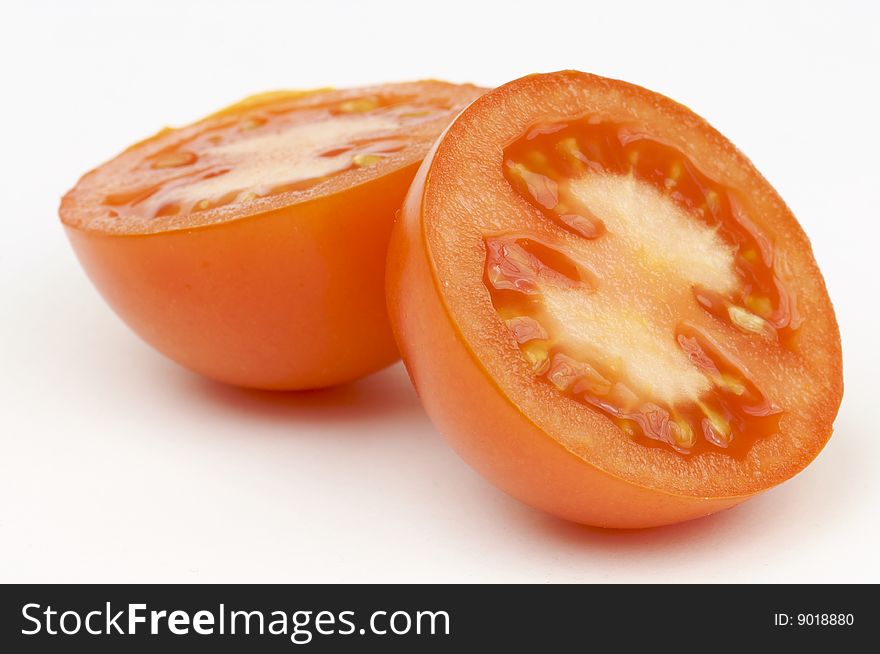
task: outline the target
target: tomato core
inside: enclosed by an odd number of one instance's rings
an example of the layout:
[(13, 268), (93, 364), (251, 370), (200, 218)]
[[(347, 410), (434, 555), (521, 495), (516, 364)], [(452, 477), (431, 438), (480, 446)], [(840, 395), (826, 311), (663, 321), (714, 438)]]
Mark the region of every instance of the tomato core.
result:
[(749, 217), (749, 206), (743, 195), (702, 173), (685, 153), (651, 136), (639, 125), (582, 119), (534, 125), (504, 149), (503, 172), (513, 191), (556, 227), (561, 236), (551, 239), (528, 233), (485, 233), (485, 284), (494, 306), (535, 375), (564, 394), (608, 416), (629, 437), (646, 446), (669, 448), (684, 456), (712, 450), (743, 458), (758, 439), (778, 433), (782, 408), (755, 381), (742, 363), (711, 335), (706, 326), (731, 330), (796, 351), (800, 318), (796, 296), (786, 283), (787, 264)]

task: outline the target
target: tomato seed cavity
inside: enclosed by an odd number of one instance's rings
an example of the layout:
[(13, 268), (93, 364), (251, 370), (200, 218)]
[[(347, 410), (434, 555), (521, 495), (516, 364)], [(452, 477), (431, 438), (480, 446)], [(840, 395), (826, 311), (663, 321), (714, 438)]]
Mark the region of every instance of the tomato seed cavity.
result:
[[(724, 352), (707, 331), (686, 319), (638, 309), (640, 297), (624, 298), (622, 308), (603, 299), (603, 291), (615, 285), (615, 279), (594, 279), (581, 260), (593, 243), (610, 238), (621, 253), (618, 258), (637, 257), (649, 275), (658, 266), (670, 265), (686, 298), (706, 312), (693, 314), (701, 321), (714, 320), (751, 338), (770, 338), (792, 347), (798, 323), (792, 317), (793, 296), (781, 280), (772, 245), (748, 215), (747, 205), (732, 191), (703, 174), (686, 156), (635, 126), (577, 121), (535, 126), (504, 151), (503, 174), (513, 190), (560, 232), (558, 244), (524, 233), (486, 235), (485, 283), (495, 308), (532, 371), (569, 398), (602, 412), (635, 441), (688, 455), (715, 450), (742, 457), (757, 439), (776, 433), (782, 412), (758, 387), (746, 369)], [(589, 197), (613, 198), (616, 193), (628, 199), (618, 211), (658, 210), (657, 216), (612, 215), (603, 203), (591, 204)], [(616, 336), (634, 344), (618, 358), (601, 349)], [(581, 239), (577, 257), (570, 256), (565, 233)], [(679, 388), (668, 389), (661, 379), (650, 378), (667, 370)], [(658, 236), (656, 220), (669, 220), (671, 232)], [(662, 308), (671, 306), (648, 296), (643, 306)], [(638, 366), (627, 368), (628, 355), (641, 356)], [(664, 242), (664, 250), (649, 249)], [(620, 274), (629, 274), (623, 262)]]

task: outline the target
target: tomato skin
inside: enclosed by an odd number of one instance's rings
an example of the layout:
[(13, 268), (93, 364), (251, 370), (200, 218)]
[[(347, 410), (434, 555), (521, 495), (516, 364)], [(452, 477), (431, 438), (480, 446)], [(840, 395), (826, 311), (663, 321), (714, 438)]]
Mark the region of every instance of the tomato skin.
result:
[(393, 219), (418, 164), (414, 164), (342, 192), (241, 219), (193, 229), (144, 235), (110, 235), (66, 226), (67, 234), (86, 272), (115, 312), (142, 338), (169, 358), (206, 377), (239, 386), (283, 390), (319, 388), (347, 382), (391, 364), (398, 356), (384, 309), (384, 256)]
[(606, 473), (571, 452), (535, 425), (495, 386), (459, 334), (444, 305), (432, 271), (423, 229), (422, 194), (430, 179), (430, 163), (437, 147), (427, 156), (410, 189), (391, 239), (387, 269), (387, 297), (389, 314), (401, 354), (428, 415), (459, 456), (499, 488), (523, 502), (561, 518), (580, 523), (611, 528), (634, 528), (658, 526), (701, 517), (735, 505), (750, 496), (711, 498), (679, 496), (637, 486)]
[[(454, 152), (466, 151), (477, 142), (500, 152), (503, 146), (479, 119), (497, 115), (498, 107), (529, 105), (525, 95), (514, 104), (510, 98), (523, 91), (552, 93), (556, 88), (581, 88), (600, 93), (609, 88), (654, 97), (650, 92), (577, 72), (568, 71), (514, 81), (482, 97), (447, 129), (426, 157), (412, 185), (391, 237), (387, 270), (387, 298), (390, 319), (402, 357), (429, 416), (459, 455), (492, 483), (519, 500), (558, 517), (580, 523), (609, 528), (645, 528), (681, 522), (725, 510), (784, 481), (807, 465), (827, 442), (842, 393), (839, 334), (827, 296), (815, 298), (813, 320), (805, 337), (812, 343), (822, 339), (827, 354), (823, 353), (822, 386), (827, 386), (827, 395), (811, 417), (808, 446), (786, 460), (771, 458), (765, 476), (746, 489), (721, 476), (717, 492), (683, 492), (614, 474), (564, 445), (553, 434), (539, 427), (494, 379), (462, 332), (463, 320), (483, 325), (478, 316), (452, 313), (450, 296), (461, 293), (439, 277), (427, 225), (436, 225), (429, 196), (443, 197), (443, 191), (461, 186)], [(743, 161), (743, 170), (751, 166), (726, 140), (678, 104), (667, 111), (680, 114), (681, 125), (703, 131)], [(793, 218), (779, 226), (792, 240), (806, 241)], [(534, 117), (519, 108), (513, 119), (525, 128)], [(469, 176), (467, 188), (491, 198), (490, 191), (481, 189), (479, 180)], [(753, 168), (755, 189), (766, 197), (768, 186)], [(455, 241), (462, 257), (470, 257), (465, 238)], [(825, 290), (817, 269), (802, 271), (802, 275), (818, 276), (818, 289)], [(779, 212), (789, 211), (779, 200)], [(510, 138), (510, 129), (505, 129), (503, 139)], [(468, 134), (478, 135), (465, 141)]]

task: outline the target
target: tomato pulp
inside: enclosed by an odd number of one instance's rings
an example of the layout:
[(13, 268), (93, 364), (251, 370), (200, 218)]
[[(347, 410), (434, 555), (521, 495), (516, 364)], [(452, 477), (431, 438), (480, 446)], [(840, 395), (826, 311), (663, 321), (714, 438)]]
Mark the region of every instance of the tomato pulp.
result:
[(702, 516), (733, 505), (798, 473), (827, 442), (842, 394), (840, 342), (834, 314), (808, 240), (784, 203), (744, 156), (707, 123), (674, 101), (633, 85), (570, 71), (529, 77), (505, 85), (478, 100), (453, 123), (422, 164), (392, 238), (388, 274), (389, 311), (403, 357), (431, 417), (463, 457), (503, 489), (534, 506), (574, 521), (609, 527), (648, 527)]
[(475, 87), (430, 81), (358, 89), (268, 93), (253, 97), (186, 127), (166, 130), (138, 144), (84, 176), (62, 201), (60, 215), (80, 262), (109, 304), (141, 337), (175, 361), (206, 376), (231, 384), (270, 389), (307, 389), (343, 383), (379, 369), (398, 358), (384, 307), (384, 260), (392, 221), (420, 162), (432, 142), (458, 112), (483, 91)]

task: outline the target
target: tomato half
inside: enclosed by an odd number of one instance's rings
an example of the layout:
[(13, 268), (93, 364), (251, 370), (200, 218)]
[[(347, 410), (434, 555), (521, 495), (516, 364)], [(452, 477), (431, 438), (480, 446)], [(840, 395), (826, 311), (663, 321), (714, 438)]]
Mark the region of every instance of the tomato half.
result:
[(359, 89), (269, 93), (253, 97), (187, 127), (159, 132), (84, 176), (62, 201), (60, 215), (82, 264), (103, 296), (132, 329), (161, 352), (196, 372), (230, 384), (271, 389), (301, 389), (328, 386), (352, 380), (389, 364), (398, 358), (385, 311), (384, 262), (392, 222), (420, 162), (433, 141), (459, 111), (483, 91), (473, 86), (430, 81)]
[(840, 339), (834, 313), (807, 237), (773, 188), (729, 141), (685, 107), (639, 86), (570, 71), (525, 77), (488, 93), (463, 112), (429, 153), (413, 183), (391, 241), (388, 274), (389, 312), (403, 358), (431, 418), (465, 460), (508, 493), (545, 511), (573, 521), (607, 527), (646, 527), (686, 520), (727, 508), (796, 474), (812, 460), (828, 440), (842, 394)]

